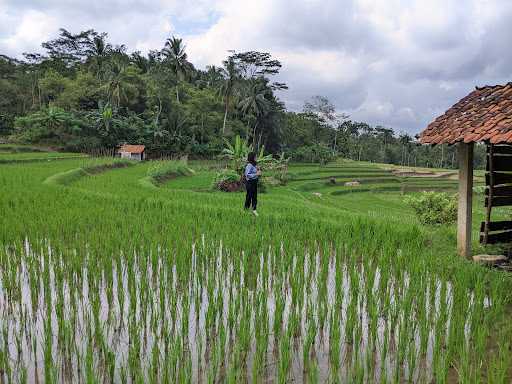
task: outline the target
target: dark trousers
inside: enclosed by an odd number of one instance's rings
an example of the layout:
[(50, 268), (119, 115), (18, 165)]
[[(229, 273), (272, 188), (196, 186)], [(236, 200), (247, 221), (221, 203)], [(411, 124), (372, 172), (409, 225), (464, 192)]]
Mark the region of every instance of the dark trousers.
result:
[(244, 206), (247, 210), (251, 205), (253, 210), (256, 210), (257, 204), (257, 188), (258, 180), (247, 180), (246, 183), (246, 198)]

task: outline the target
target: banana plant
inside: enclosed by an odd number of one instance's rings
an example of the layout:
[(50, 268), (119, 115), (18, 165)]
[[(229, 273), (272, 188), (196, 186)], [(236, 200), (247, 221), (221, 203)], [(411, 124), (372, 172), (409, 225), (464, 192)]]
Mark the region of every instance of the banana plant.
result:
[(237, 172), (241, 174), (243, 171), (244, 166), (247, 156), (252, 149), (252, 146), (248, 144), (245, 140), (241, 139), (238, 134), (235, 138), (234, 144), (232, 144), (227, 140), (225, 139), (226, 146), (222, 152), (222, 157), (226, 158), (232, 162), (232, 168)]
[(264, 152), (264, 147), (263, 145), (260, 149), (258, 155), (257, 153), (257, 158), (258, 164), (262, 167), (268, 166), (268, 165), (272, 164), (274, 160), (272, 155), (271, 154), (265, 155)]
[[(222, 157), (229, 159), (232, 163), (232, 168), (240, 174), (242, 173), (248, 156), (249, 152), (253, 151), (253, 146), (249, 144), (246, 140), (241, 139), (238, 134), (235, 138), (234, 144), (232, 144), (227, 140), (225, 140), (226, 146), (222, 152)], [(271, 165), (273, 161), (273, 158), (271, 154), (265, 155), (264, 152), (264, 147), (261, 147), (257, 156), (257, 160), (260, 167), (264, 168)]]

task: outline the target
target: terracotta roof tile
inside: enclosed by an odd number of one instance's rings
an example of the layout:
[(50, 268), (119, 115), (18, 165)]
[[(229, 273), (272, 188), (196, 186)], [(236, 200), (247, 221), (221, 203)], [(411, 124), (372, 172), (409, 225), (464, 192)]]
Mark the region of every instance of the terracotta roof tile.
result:
[(420, 135), (420, 143), (427, 144), (455, 143), (462, 141), (467, 143), (488, 140), (494, 143), (512, 143), (512, 82), (504, 85), (488, 86), (476, 89), (434, 120)]
[(512, 139), (512, 130), (509, 131), (495, 136), (490, 139), (491, 143), (495, 144), (496, 143), (510, 142)]
[(126, 145), (122, 145), (119, 149), (118, 152), (141, 153), (145, 151), (145, 146), (143, 145), (132, 145), (124, 144)]

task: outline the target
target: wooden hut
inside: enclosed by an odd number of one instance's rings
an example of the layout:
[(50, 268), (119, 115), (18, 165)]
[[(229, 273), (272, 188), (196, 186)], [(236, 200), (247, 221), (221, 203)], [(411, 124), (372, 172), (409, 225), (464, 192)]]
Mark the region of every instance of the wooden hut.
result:
[(118, 153), (121, 158), (125, 158), (129, 159), (142, 161), (145, 157), (145, 146), (143, 145), (130, 145), (127, 144), (123, 145), (119, 148)]
[(512, 82), (504, 85), (478, 87), (436, 119), (420, 134), (420, 142), (424, 144), (454, 144), (458, 145), (459, 171), (459, 190), (457, 236), (458, 249), (460, 256), (471, 257), (472, 196), (473, 186), (473, 150), (475, 142), (484, 142), (487, 146), (486, 187), (485, 193), (486, 217), (481, 226), (480, 242), (485, 243), (507, 243), (512, 242), (512, 221), (491, 222), (491, 207), (512, 205)]

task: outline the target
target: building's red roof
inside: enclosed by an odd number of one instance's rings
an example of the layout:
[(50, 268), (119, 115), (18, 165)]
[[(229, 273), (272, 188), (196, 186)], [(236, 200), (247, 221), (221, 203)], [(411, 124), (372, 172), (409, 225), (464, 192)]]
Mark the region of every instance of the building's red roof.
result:
[(420, 142), (424, 144), (441, 144), (446, 143), (451, 144), (462, 141), (466, 143), (484, 141), (488, 140), (492, 143), (512, 143), (512, 82), (505, 85), (488, 86), (477, 88), (467, 96), (462, 99), (441, 116), (435, 119), (420, 135)]
[(143, 153), (145, 150), (145, 146), (143, 145), (123, 145), (119, 148), (118, 152), (140, 153)]

